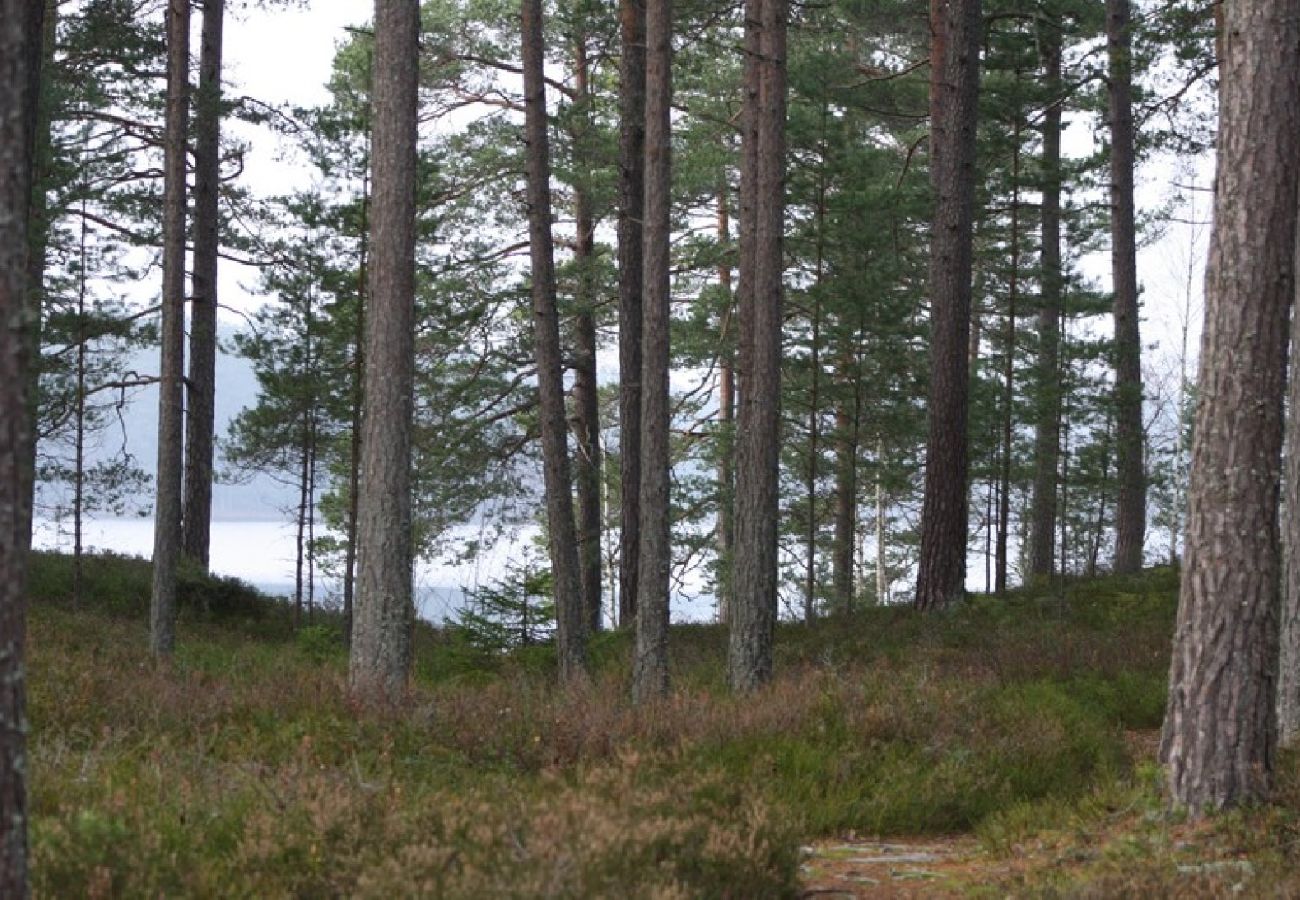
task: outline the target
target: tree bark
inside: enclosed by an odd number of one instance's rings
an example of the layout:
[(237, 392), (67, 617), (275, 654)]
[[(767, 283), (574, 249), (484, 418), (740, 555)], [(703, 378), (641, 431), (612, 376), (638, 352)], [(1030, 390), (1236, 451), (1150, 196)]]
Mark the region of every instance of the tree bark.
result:
[[(580, 177), (574, 187), (575, 225), (575, 259), (577, 275), (575, 338), (576, 476), (578, 507), (577, 529), (581, 585), (588, 631), (598, 632), (602, 625), (601, 538), (602, 526), (601, 490), (602, 484), (602, 454), (600, 442), (599, 389), (597, 375), (597, 336), (595, 320), (596, 291), (594, 282), (595, 224), (590, 193)], [(576, 103), (581, 104), (580, 133), (573, 135), (575, 152), (583, 164), (595, 164), (583, 154), (586, 130), (592, 126), (590, 115), (591, 98), (585, 33), (580, 33), (575, 40), (575, 81)]]
[(412, 502), (410, 484), (414, 365), (415, 224), (419, 10), (418, 0), (376, 0), (373, 81), (372, 182), (374, 209), (371, 224), (370, 306), (367, 312), (358, 517), (357, 579), (350, 659), (350, 684), (353, 694), (367, 703), (393, 704), (404, 697), (408, 684), (414, 611), (412, 592)]
[(772, 673), (772, 641), (778, 606), (777, 550), (782, 340), (786, 79), (786, 28), (788, 12), (787, 0), (746, 0), (746, 46), (758, 49), (747, 55), (744, 141), (753, 145), (742, 154), (742, 165), (753, 168), (749, 179), (742, 178), (742, 194), (747, 183), (753, 195), (741, 205), (742, 216), (751, 216), (748, 229), (742, 224), (742, 243), (748, 242), (748, 253), (742, 253), (741, 348), (742, 388), (737, 430), (736, 537), (728, 675), (733, 691), (751, 692), (770, 680)]
[(1059, 367), (1060, 319), (1062, 284), (1060, 202), (1061, 198), (1062, 50), (1059, 24), (1055, 21), (1039, 22), (1040, 43), (1048, 105), (1044, 112), (1042, 144), (1042, 195), (1040, 215), (1041, 243), (1041, 290), (1037, 318), (1039, 344), (1036, 369), (1037, 391), (1035, 410), (1034, 478), (1031, 511), (1030, 577), (1049, 580), (1055, 572), (1056, 500), (1060, 442), (1061, 389)]
[(668, 689), (668, 640), (671, 556), (670, 366), (671, 276), (670, 256), (671, 202), (672, 0), (648, 0), (646, 10), (646, 102), (643, 272), (641, 453), (639, 581), (637, 590), (636, 637), (632, 689), (634, 701), (643, 702), (665, 695)]
[[(354, 604), (360, 482), (362, 417), (363, 407), (365, 359), (365, 318), (367, 305), (368, 273), (368, 242), (371, 183), (368, 172), (364, 176), (360, 204), (360, 232), (357, 281), (356, 308), (354, 324), (353, 353), (350, 370), (351, 384), (350, 397), (351, 424), (349, 446), (347, 532), (343, 579), (343, 611), (345, 640), (350, 644), (354, 617)], [(368, 168), (371, 154), (368, 147), (366, 155)]]
[(180, 549), (182, 470), (186, 222), (186, 177), (190, 0), (168, 0), (166, 16), (167, 26), (168, 68), (164, 157), (163, 266), (158, 442), (155, 488), (153, 568), (151, 607), (151, 649), (154, 657), (169, 658), (174, 650), (177, 567)]
[(968, 407), (970, 371), (966, 354), (970, 340), (976, 131), (981, 23), (980, 0), (932, 0), (930, 176), (935, 200), (930, 261), (931, 321), (931, 379), (929, 395), (929, 426), (916, 605), (921, 610), (942, 609), (964, 594), (968, 509)]
[(26, 577), (30, 530), (29, 448), (32, 444), (28, 415), (29, 355), (26, 348), (32, 286), (28, 284), (29, 218), (32, 207), (33, 169), (44, 3), (0, 0), (0, 896), (23, 898), (29, 896), (28, 870), (27, 731), (24, 658), (26, 630)]
[(525, 128), (529, 232), (532, 273), (532, 296), (549, 547), (557, 617), (557, 654), (561, 681), (566, 682), (586, 677), (585, 643), (587, 628), (580, 581), (567, 438), (567, 426), (554, 269), (548, 128), (543, 72), (544, 52), (541, 0), (522, 0), (522, 33), (525, 105)]
[(1256, 0), (1227, 4), (1221, 77), (1214, 226), (1206, 279), (1206, 312), (1201, 351), (1185, 552), (1161, 757), (1167, 768), (1171, 802), (1195, 814), (1262, 800), (1271, 789), (1275, 759), (1280, 560), (1277, 520), (1288, 319), (1294, 301), (1297, 198), (1300, 169), (1300, 0)]
[(1130, 0), (1107, 0), (1108, 92), (1111, 139), (1111, 180), (1113, 309), (1115, 342), (1116, 463), (1117, 483), (1115, 572), (1124, 573), (1138, 571), (1142, 566), (1146, 516), (1146, 482), (1143, 454), (1141, 347), (1139, 320), (1134, 189), (1135, 143), (1132, 96)]
[(48, 256), (50, 221), (46, 186), (53, 164), (51, 128), (51, 92), (40, 74), (53, 64), (57, 18), (57, 3), (53, 0), (26, 3), (24, 12), (27, 17), (25, 28), (30, 38), (27, 46), (28, 80), (24, 119), (25, 139), (30, 154), (29, 179), (30, 203), (26, 224), (28, 244), (24, 338), (20, 351), (29, 428), (20, 460), (21, 491), (24, 499), (20, 532), (26, 545), (31, 546), (37, 439), (35, 425), (38, 409), (44, 279)]
[(188, 407), (186, 423), (182, 551), (206, 570), (209, 566), (215, 417), (215, 377), (218, 292), (219, 210), (222, 42), (224, 0), (204, 0), (202, 23), (199, 77), (194, 124), (194, 245), (189, 350)]
[(1011, 269), (1008, 285), (1008, 300), (1003, 367), (1003, 414), (999, 481), (995, 584), (995, 593), (1004, 594), (1008, 587), (1011, 474), (1014, 430), (1015, 370), (1015, 353), (1019, 291), (1020, 137), (1021, 127), (1018, 109), (1013, 127), (1012, 191), (1009, 252)]
[(729, 622), (730, 581), (734, 548), (734, 466), (736, 393), (735, 386), (735, 361), (727, 333), (732, 326), (734, 307), (731, 260), (725, 249), (731, 241), (727, 181), (725, 173), (720, 177), (718, 193), (717, 236), (723, 256), (718, 266), (719, 287), (725, 299), (719, 329), (720, 341), (718, 435), (717, 443), (718, 491), (717, 573), (716, 584), (719, 623)]
[(645, 39), (646, 16), (644, 0), (619, 0), (621, 54), (620, 73), (620, 131), (619, 212), (617, 229), (619, 284), (620, 433), (619, 438), (621, 496), (619, 570), (619, 625), (626, 626), (636, 620), (640, 518), (639, 494), (641, 475), (640, 421), (641, 411), (643, 235), (646, 64)]

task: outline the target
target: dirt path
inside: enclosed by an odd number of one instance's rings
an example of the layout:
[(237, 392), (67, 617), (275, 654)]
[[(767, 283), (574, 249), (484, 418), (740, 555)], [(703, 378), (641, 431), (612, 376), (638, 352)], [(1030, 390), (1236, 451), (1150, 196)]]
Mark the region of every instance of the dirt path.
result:
[(810, 900), (834, 900), (838, 898), (900, 898), (961, 896), (974, 885), (1005, 877), (1009, 867), (1006, 860), (991, 859), (972, 836), (882, 841), (827, 841), (806, 846), (802, 870), (804, 886), (801, 896)]

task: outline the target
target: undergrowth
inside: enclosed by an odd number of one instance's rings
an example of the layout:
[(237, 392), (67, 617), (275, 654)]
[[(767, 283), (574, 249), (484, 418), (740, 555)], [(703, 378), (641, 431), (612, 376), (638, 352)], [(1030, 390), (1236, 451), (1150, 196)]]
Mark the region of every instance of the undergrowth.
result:
[(1119, 796), (1136, 784), (1133, 733), (1159, 726), (1177, 579), (1168, 571), (972, 601), (947, 614), (925, 618), (901, 608), (878, 608), (778, 630), (777, 680), (754, 698), (732, 698), (723, 689), (724, 632), (713, 625), (673, 629), (673, 694), (652, 708), (632, 709), (627, 700), (629, 635), (603, 634), (592, 643), (593, 678), (585, 688), (557, 692), (548, 648), (506, 657), (482, 654), (451, 631), (421, 628), (411, 702), (400, 713), (370, 714), (353, 707), (346, 694), (346, 653), (336, 620), (324, 615), (294, 635), (285, 607), (237, 585), (194, 577), (174, 663), (160, 668), (146, 659), (147, 568), (135, 560), (97, 560), (82, 606), (70, 606), (60, 558), (42, 555), (33, 567), (30, 660), (34, 872), (38, 893), (47, 896), (665, 896), (774, 897), (796, 895), (800, 843), (819, 835), (915, 835), (977, 830), (994, 852), (1104, 796)]

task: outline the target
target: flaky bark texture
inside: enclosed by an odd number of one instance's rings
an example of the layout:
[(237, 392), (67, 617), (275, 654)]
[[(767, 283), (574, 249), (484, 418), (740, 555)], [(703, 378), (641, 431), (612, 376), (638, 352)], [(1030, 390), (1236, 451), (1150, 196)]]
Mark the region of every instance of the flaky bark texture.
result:
[(550, 558), (557, 620), (557, 653), (561, 682), (585, 677), (587, 623), (583, 608), (579, 570), (567, 436), (567, 425), (554, 270), (548, 129), (544, 85), (544, 50), (541, 0), (522, 0), (522, 40), (524, 77), (526, 162), (532, 298), (539, 397), (539, 407)]
[(218, 207), (220, 150), (222, 42), (224, 0), (205, 0), (203, 7), (199, 78), (194, 125), (194, 246), (189, 349), (190, 347), (185, 449), (182, 550), (186, 556), (206, 569), (209, 564), (215, 415), (215, 381), (219, 231)]
[(151, 607), (151, 650), (155, 657), (170, 657), (175, 643), (176, 585), (181, 536), (186, 220), (186, 194), (189, 38), (190, 0), (168, 0), (166, 13), (168, 60), (164, 161), (163, 258), (158, 438), (155, 484), (153, 564)]
[(29, 896), (28, 872), (27, 733), (24, 662), (26, 566), (29, 540), (29, 478), (26, 474), (30, 436), (25, 387), (27, 383), (25, 347), (29, 302), (28, 265), (28, 217), (30, 212), (36, 111), (35, 96), (44, 4), (21, 0), (0, 0), (0, 896), (22, 898)]
[(1055, 570), (1055, 545), (1060, 434), (1061, 396), (1059, 360), (1061, 294), (1062, 285), (1060, 200), (1061, 196), (1061, 157), (1062, 49), (1059, 21), (1039, 22), (1041, 56), (1049, 103), (1043, 114), (1041, 230), (1041, 290), (1037, 318), (1039, 344), (1036, 365), (1037, 395), (1035, 404), (1034, 476), (1031, 509), (1030, 578), (1050, 578)]
[(742, 166), (752, 169), (749, 178), (742, 177), (742, 196), (747, 186), (753, 193), (742, 201), (742, 247), (741, 346), (742, 385), (737, 426), (736, 527), (729, 638), (729, 683), (734, 691), (750, 692), (770, 680), (772, 673), (772, 640), (777, 611), (777, 540), (783, 285), (783, 230), (784, 224), (787, 0), (746, 0), (746, 47), (758, 50), (747, 55), (744, 142), (751, 145), (742, 152)]
[(643, 330), (641, 450), (639, 583), (637, 588), (636, 635), (632, 689), (635, 702), (644, 702), (668, 693), (668, 641), (671, 552), (670, 473), (669, 327), (671, 316), (670, 246), (672, 50), (671, 46), (672, 0), (648, 0), (646, 10), (646, 103), (643, 286)]
[(1108, 94), (1111, 138), (1111, 181), (1113, 308), (1115, 335), (1116, 471), (1117, 483), (1115, 572), (1125, 573), (1137, 571), (1142, 567), (1146, 517), (1146, 482), (1143, 454), (1141, 348), (1139, 321), (1134, 187), (1135, 143), (1132, 96), (1130, 0), (1107, 0), (1107, 42), (1109, 58)]
[(619, 284), (620, 435), (619, 440), (621, 491), (619, 589), (619, 624), (626, 627), (636, 619), (640, 517), (639, 492), (641, 466), (640, 425), (641, 408), (643, 245), (645, 106), (645, 0), (620, 0), (620, 135), (619, 208), (617, 229)]
[(929, 395), (929, 426), (916, 605), (921, 610), (942, 609), (963, 595), (967, 544), (968, 406), (970, 372), (966, 356), (970, 342), (976, 130), (981, 24), (980, 0), (932, 0), (930, 179), (935, 199), (929, 276), (931, 299), (931, 379)]
[[(1282, 527), (1283, 569), (1280, 627), (1280, 647), (1277, 689), (1278, 742), (1285, 747), (1294, 746), (1300, 736), (1300, 405), (1300, 377), (1293, 362), (1290, 373), (1285, 442), (1286, 446), (1284, 480), (1285, 499)], [(1300, 346), (1300, 317), (1293, 313), (1290, 338), (1293, 355)]]
[(1300, 167), (1300, 0), (1241, 0), (1227, 4), (1221, 81), (1215, 221), (1205, 285), (1206, 313), (1201, 349), (1189, 495), (1186, 546), (1162, 748), (1172, 803), (1196, 813), (1261, 800), (1271, 788), (1276, 744), (1275, 712), (1280, 564), (1277, 519), (1288, 315), (1294, 300), (1298, 171)]
[(373, 212), (370, 221), (370, 254), (359, 488), (357, 569), (350, 660), (351, 692), (365, 702), (390, 704), (399, 701), (407, 691), (414, 612), (412, 592), (412, 507), (410, 481), (414, 367), (415, 216), (417, 145), (417, 102), (419, 7), (417, 0), (376, 0), (373, 77), (372, 184)]

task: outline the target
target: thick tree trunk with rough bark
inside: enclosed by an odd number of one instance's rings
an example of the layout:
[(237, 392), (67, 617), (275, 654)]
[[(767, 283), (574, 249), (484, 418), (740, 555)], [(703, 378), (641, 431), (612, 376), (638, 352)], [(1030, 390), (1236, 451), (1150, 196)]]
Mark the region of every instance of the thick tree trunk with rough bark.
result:
[(668, 634), (670, 603), (671, 537), (670, 495), (671, 469), (669, 441), (671, 418), (669, 387), (671, 296), (670, 236), (671, 190), (672, 0), (648, 0), (646, 20), (646, 103), (643, 271), (641, 452), (639, 581), (637, 590), (636, 635), (632, 691), (635, 702), (644, 702), (668, 693)]
[(28, 281), (29, 235), (38, 90), (44, 3), (0, 0), (0, 896), (22, 898), (29, 896), (27, 774), (29, 770), (25, 697), (26, 571), (30, 534), (29, 418), (27, 390), (30, 360), (26, 347), (31, 291)]
[(1107, 0), (1108, 92), (1111, 141), (1111, 209), (1113, 304), (1115, 335), (1115, 398), (1117, 490), (1115, 572), (1135, 572), (1142, 567), (1146, 519), (1146, 482), (1143, 454), (1141, 347), (1139, 320), (1134, 186), (1135, 142), (1132, 95), (1130, 0)]
[(151, 610), (151, 650), (155, 657), (170, 657), (174, 649), (177, 569), (181, 539), (184, 339), (185, 295), (187, 126), (190, 0), (168, 0), (166, 15), (167, 28), (168, 68), (164, 157), (163, 264), (157, 466), (155, 482), (153, 572)]
[(968, 418), (970, 370), (967, 355), (970, 342), (976, 130), (981, 26), (980, 0), (932, 0), (930, 177), (935, 199), (930, 265), (931, 321), (931, 374), (927, 452), (916, 607), (923, 610), (944, 608), (964, 594), (968, 512)]
[(412, 591), (412, 503), (410, 483), (414, 366), (415, 225), (419, 8), (418, 0), (376, 0), (373, 81), (372, 173), (373, 209), (370, 225), (369, 305), (367, 313), (358, 513), (357, 575), (349, 675), (352, 693), (367, 703), (391, 704), (403, 699), (408, 686), (414, 609)]
[[(597, 336), (595, 320), (596, 288), (592, 267), (595, 261), (594, 217), (590, 192), (580, 179), (574, 187), (575, 243), (574, 257), (577, 268), (575, 335), (575, 365), (576, 477), (580, 578), (588, 630), (593, 633), (602, 627), (601, 537), (602, 527), (602, 451), (600, 443), (599, 387), (597, 376)], [(574, 135), (575, 153), (581, 154), (587, 131), (592, 125), (586, 34), (580, 32), (575, 41), (575, 94), (583, 112)]]
[(182, 551), (206, 570), (209, 562), (215, 416), (215, 381), (219, 231), (218, 211), (220, 152), (222, 41), (224, 0), (205, 0), (203, 8), (198, 91), (195, 98), (194, 141), (194, 246), (190, 327), (188, 397), (186, 424)]
[[(1280, 647), (1277, 689), (1277, 711), (1279, 744), (1285, 747), (1293, 746), (1300, 735), (1300, 405), (1300, 373), (1292, 362), (1290, 373), (1285, 442), (1284, 496), (1282, 529), (1283, 571), (1280, 628)], [(1293, 355), (1300, 346), (1300, 316), (1292, 315), (1290, 340)]]
[(770, 680), (772, 673), (772, 640), (778, 605), (777, 540), (783, 304), (787, 0), (747, 0), (745, 7), (747, 53), (743, 166), (750, 171), (748, 179), (742, 170), (741, 349), (742, 384), (737, 428), (736, 529), (728, 671), (730, 687), (737, 692), (753, 691)]
[(620, 139), (619, 206), (617, 230), (619, 283), (619, 358), (620, 362), (619, 439), (621, 499), (619, 569), (619, 626), (629, 626), (636, 618), (640, 527), (639, 487), (641, 478), (640, 416), (641, 412), (643, 238), (646, 59), (645, 37), (646, 17), (644, 0), (620, 0)]
[(1055, 570), (1055, 549), (1061, 406), (1061, 390), (1059, 364), (1060, 318), (1062, 285), (1060, 201), (1061, 197), (1062, 49), (1059, 22), (1045, 21), (1039, 24), (1041, 55), (1049, 103), (1043, 116), (1041, 205), (1040, 214), (1041, 248), (1041, 290), (1037, 316), (1038, 354), (1036, 365), (1037, 394), (1035, 404), (1034, 476), (1031, 509), (1030, 577), (1038, 579), (1051, 578)]
[(1300, 0), (1255, 0), (1225, 5), (1214, 226), (1205, 286), (1206, 309), (1200, 359), (1185, 552), (1161, 757), (1166, 766), (1171, 801), (1195, 814), (1262, 800), (1271, 790), (1276, 750), (1275, 702), (1278, 661), (1278, 595), (1281, 572), (1277, 522), (1289, 313), (1294, 303), (1297, 195), (1300, 178)]
[(548, 128), (543, 72), (544, 52), (541, 0), (522, 0), (526, 161), (532, 295), (539, 397), (539, 407), (550, 558), (557, 619), (557, 654), (561, 681), (585, 678), (587, 621), (584, 613), (578, 560), (567, 436), (567, 426), (554, 269)]

